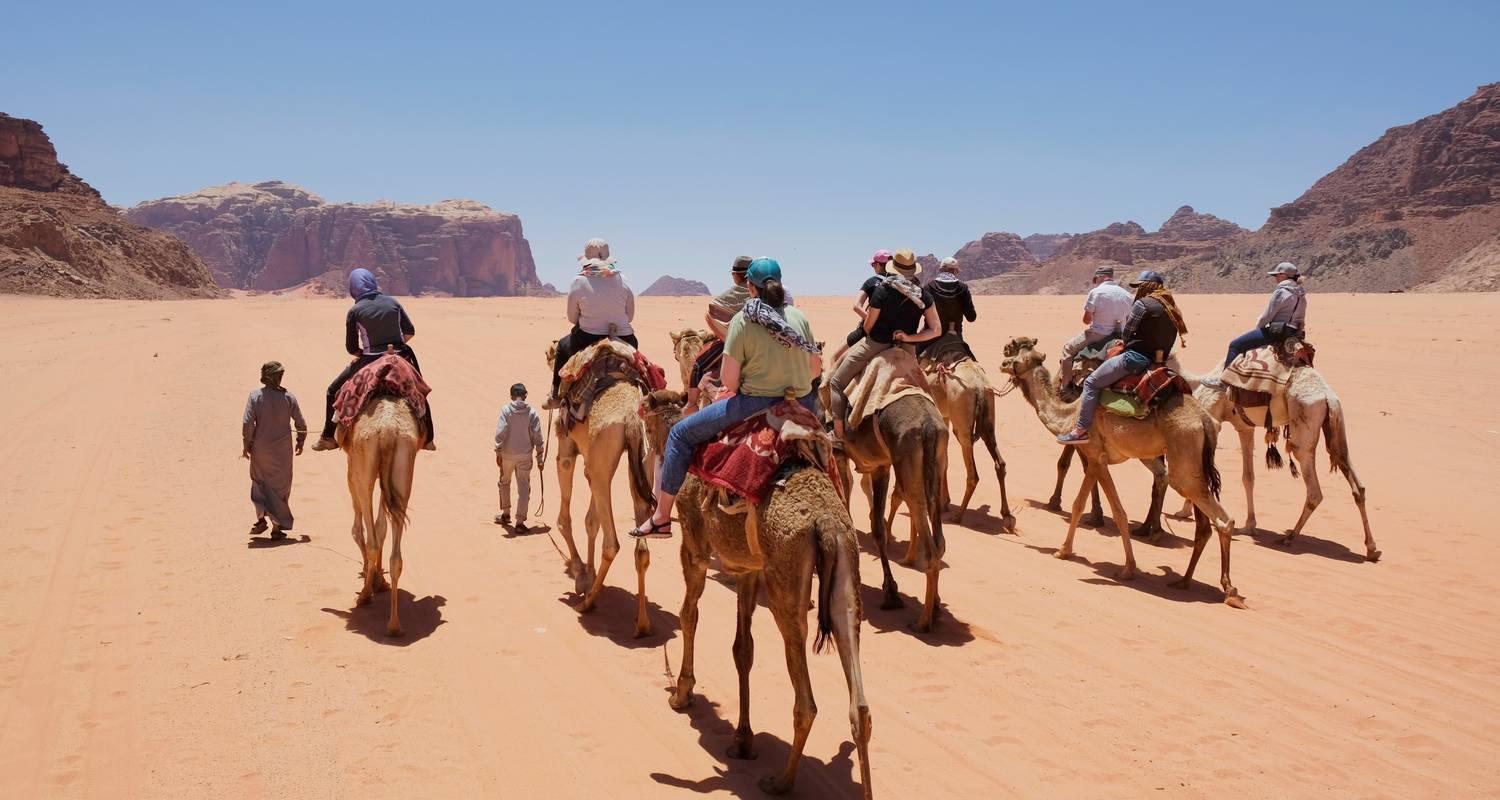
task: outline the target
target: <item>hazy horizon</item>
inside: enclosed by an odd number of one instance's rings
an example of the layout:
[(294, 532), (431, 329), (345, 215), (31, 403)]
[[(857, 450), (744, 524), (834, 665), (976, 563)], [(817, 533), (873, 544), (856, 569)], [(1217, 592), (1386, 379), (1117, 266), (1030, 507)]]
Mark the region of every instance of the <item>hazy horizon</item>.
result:
[(232, 181), (284, 180), (335, 202), (476, 200), (521, 217), (542, 281), (565, 287), (585, 239), (603, 235), (638, 290), (665, 273), (719, 287), (735, 254), (772, 255), (781, 259), (793, 290), (808, 295), (852, 293), (877, 247), (946, 255), (986, 232), (1079, 233), (1130, 219), (1153, 231), (1182, 204), (1251, 228), (1386, 130), (1446, 109), (1500, 76), (1497, 4), (1451, 3), (1373, 10), (1363, 5), (1266, 3), (1205, 13), (1201, 4), (1125, 8), (1102, 3), (1045, 8), (953, 4), (916, 8), (893, 4), (632, 9), (603, 3), (541, 8), (434, 6), (417, 15), (365, 4), (263, 4), (252, 10), (141, 4), (60, 15), (36, 5), (10, 11), (9, 58), (23, 68), (0, 99), (0, 111), (42, 122), (65, 164), (122, 207)]

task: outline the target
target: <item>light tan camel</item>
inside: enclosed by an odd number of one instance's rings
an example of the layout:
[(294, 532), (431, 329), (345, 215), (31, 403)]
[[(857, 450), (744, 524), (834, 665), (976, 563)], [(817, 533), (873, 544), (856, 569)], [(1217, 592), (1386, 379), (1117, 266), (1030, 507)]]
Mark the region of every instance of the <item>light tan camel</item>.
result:
[[(1218, 532), (1221, 552), (1221, 584), (1227, 604), (1240, 609), (1245, 604), (1230, 580), (1230, 545), (1234, 523), (1217, 500), (1221, 481), (1214, 462), (1218, 425), (1189, 395), (1175, 394), (1161, 402), (1147, 418), (1138, 420), (1101, 411), (1090, 431), (1090, 442), (1078, 447), (1086, 469), (1084, 481), (1074, 501), (1067, 536), (1055, 557), (1070, 558), (1073, 540), (1088, 493), (1096, 481), (1103, 488), (1124, 547), (1125, 563), (1118, 578), (1125, 581), (1134, 577), (1136, 571), (1127, 518), (1108, 468), (1129, 459), (1149, 459), (1166, 456), (1166, 483), (1196, 506), (1196, 527), (1193, 551), (1185, 575), (1173, 586), (1187, 588), (1212, 528)], [(1070, 430), (1077, 416), (1078, 404), (1061, 400), (1055, 383), (1044, 365), (1046, 355), (1035, 350), (1036, 339), (1016, 338), (1007, 345), (1001, 369), (1010, 375), (1045, 427), (1056, 436)]]
[[(389, 589), (391, 602), (387, 633), (392, 636), (402, 635), (397, 608), (399, 581), (403, 566), (401, 539), (407, 523), (407, 507), (411, 492), (416, 454), (425, 445), (426, 436), (407, 402), (397, 397), (381, 396), (369, 400), (350, 426), (340, 426), (337, 434), (339, 443), (347, 458), (347, 481), (354, 509), (352, 536), (361, 553), (363, 585), (355, 603), (361, 606), (369, 604), (373, 593)], [(389, 585), (382, 573), (382, 558), (388, 520), (392, 531)], [(373, 491), (377, 481), (380, 487), (380, 505), (377, 511), (373, 505)]]
[[(580, 614), (593, 610), (608, 571), (620, 547), (613, 512), (611, 482), (623, 455), (627, 457), (636, 525), (645, 519), (654, 504), (650, 474), (646, 467), (644, 429), (636, 410), (643, 393), (629, 381), (618, 381), (596, 397), (586, 418), (568, 427), (566, 412), (559, 414), (554, 429), (557, 440), (556, 464), (560, 497), (558, 525), (568, 549), (567, 574), (575, 580), (575, 590), (582, 598), (575, 608)], [(571, 501), (576, 461), (581, 455), (591, 498), (584, 522), (588, 543), (587, 565), (583, 562), (576, 547), (572, 530)], [(647, 614), (646, 575), (651, 560), (645, 538), (635, 540), (634, 559), (638, 575), (636, 637), (651, 635), (651, 625)], [(596, 572), (594, 564), (596, 537), (602, 527), (604, 537), (600, 565)], [(546, 352), (547, 364), (552, 365), (556, 346), (555, 340)]]
[[(850, 696), (849, 721), (859, 760), (863, 797), (872, 797), (868, 756), (871, 719), (864, 693), (859, 653), (862, 612), (856, 532), (833, 484), (816, 467), (797, 470), (758, 506), (733, 516), (720, 508), (716, 490), (689, 474), (675, 503), (682, 526), (681, 558), (686, 588), (681, 614), (683, 656), (676, 687), (668, 703), (678, 711), (690, 705), (695, 684), (694, 655), (698, 607), (711, 557), (716, 554), (724, 571), (737, 577), (738, 621), (733, 653), (739, 680), (739, 718), (729, 756), (738, 759), (753, 758), (749, 681), (754, 652), (751, 623), (760, 585), (765, 587), (769, 606), (783, 637), (787, 667), (795, 695), (793, 714), (794, 736), (788, 760), (780, 773), (763, 777), (760, 788), (775, 795), (790, 791), (816, 712), (806, 650), (813, 576), (818, 577), (818, 628), (815, 651), (832, 639), (841, 658)], [(670, 426), (680, 418), (684, 394), (660, 390), (647, 396), (644, 406), (649, 440), (655, 453), (662, 453)], [(758, 560), (747, 548), (747, 531), (758, 539), (761, 555)]]
[[(1323, 498), (1316, 467), (1316, 448), (1321, 435), (1328, 452), (1332, 470), (1342, 473), (1349, 485), (1362, 520), (1367, 561), (1375, 562), (1381, 557), (1371, 531), (1366, 505), (1366, 489), (1355, 472), (1350, 459), (1346, 422), (1340, 399), (1314, 367), (1306, 366), (1293, 368), (1291, 380), (1283, 391), (1288, 411), (1287, 436), (1292, 476), (1304, 479), (1305, 499), (1301, 514), (1294, 528), (1286, 531), (1279, 543), (1290, 545), (1300, 533)], [(1268, 409), (1264, 406), (1245, 409), (1246, 418), (1238, 414), (1227, 387), (1204, 385), (1198, 377), (1185, 375), (1195, 387), (1194, 395), (1200, 404), (1219, 424), (1228, 423), (1239, 436), (1242, 456), (1242, 480), (1246, 496), (1247, 510), (1245, 530), (1257, 530), (1254, 497), (1253, 422), (1264, 421)], [(1279, 460), (1268, 451), (1267, 460), (1269, 468), (1279, 468)]]
[[(991, 456), (1001, 493), (1001, 518), (1005, 530), (1014, 531), (1015, 519), (1010, 509), (1006, 484), (1006, 463), (999, 453), (996, 439), (995, 390), (983, 368), (976, 360), (966, 358), (949, 367), (941, 367), (938, 363), (924, 359), (922, 364), (935, 403), (957, 441), (966, 469), (966, 484), (965, 493), (951, 520), (961, 525), (979, 481), (974, 452), (975, 441), (982, 440)], [(898, 508), (902, 501), (898, 491), (893, 493), (887, 517), (887, 527), (892, 525)], [(941, 482), (942, 494), (939, 508), (951, 504), (945, 471)], [(909, 551), (905, 561), (910, 561), (916, 554)]]
[[(706, 343), (715, 338), (709, 330), (684, 329), (670, 334), (673, 345), (675, 359), (679, 366), (684, 393), (694, 388), (690, 383), (691, 375), (696, 357)], [(699, 394), (699, 407), (706, 405), (714, 399)]]

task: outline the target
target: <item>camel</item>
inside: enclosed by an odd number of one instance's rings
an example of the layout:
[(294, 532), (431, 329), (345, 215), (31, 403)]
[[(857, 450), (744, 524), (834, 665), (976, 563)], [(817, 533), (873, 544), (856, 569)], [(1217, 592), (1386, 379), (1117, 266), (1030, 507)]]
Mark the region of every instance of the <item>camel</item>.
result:
[[(1146, 418), (1137, 420), (1101, 411), (1090, 433), (1090, 441), (1078, 447), (1086, 469), (1084, 481), (1073, 503), (1068, 531), (1056, 558), (1071, 558), (1073, 540), (1088, 493), (1096, 482), (1105, 490), (1124, 549), (1125, 561), (1118, 579), (1131, 580), (1136, 573), (1128, 522), (1108, 466), (1129, 459), (1153, 460), (1165, 455), (1166, 484), (1189, 499), (1195, 509), (1196, 526), (1193, 551), (1184, 576), (1172, 585), (1186, 590), (1212, 529), (1218, 533), (1221, 555), (1221, 584), (1226, 604), (1240, 609), (1246, 606), (1230, 580), (1230, 545), (1234, 523), (1217, 499), (1221, 482), (1214, 462), (1218, 425), (1190, 395), (1174, 394), (1160, 402)], [(1057, 436), (1070, 429), (1077, 415), (1077, 402), (1064, 402), (1044, 364), (1046, 355), (1035, 350), (1036, 339), (1016, 338), (1007, 345), (1002, 370), (1010, 375), (1045, 427)]]
[[(690, 385), (691, 375), (696, 358), (703, 346), (714, 338), (712, 332), (704, 330), (684, 329), (670, 334), (673, 345), (675, 359), (679, 365), (684, 392), (696, 387)], [(699, 408), (712, 401), (713, 397), (699, 394)]]
[[(1006, 482), (1006, 463), (999, 453), (995, 432), (995, 391), (982, 366), (976, 360), (965, 358), (950, 367), (926, 360), (922, 363), (937, 407), (957, 440), (966, 470), (966, 487), (963, 499), (951, 521), (961, 525), (979, 480), (974, 453), (975, 441), (982, 439), (992, 459), (1001, 492), (1001, 516), (1006, 530), (1014, 531), (1015, 519), (1009, 506)], [(902, 501), (898, 491), (892, 495), (886, 523), (889, 528)], [(942, 483), (941, 508), (951, 504), (945, 474)]]
[[(583, 597), (574, 607), (580, 614), (593, 610), (609, 569), (620, 548), (613, 512), (611, 483), (622, 456), (627, 454), (635, 521), (638, 525), (653, 508), (651, 477), (644, 460), (645, 434), (636, 410), (643, 393), (629, 381), (617, 381), (596, 397), (587, 417), (569, 427), (566, 413), (560, 414), (554, 429), (558, 441), (556, 461), (560, 500), (557, 523), (568, 549), (567, 574), (575, 580), (575, 592)], [(581, 559), (572, 532), (571, 501), (576, 460), (581, 456), (591, 497), (584, 522), (588, 541), (587, 565)], [(644, 539), (637, 539), (633, 550), (638, 579), (635, 637), (650, 636), (651, 626), (647, 613), (646, 575), (650, 562), (649, 547)], [(600, 565), (596, 572), (594, 562), (596, 537), (602, 527), (604, 537)], [(545, 354), (550, 367), (557, 345), (555, 340)]]
[[(370, 604), (373, 593), (389, 590), (391, 603), (387, 632), (392, 637), (402, 635), (397, 606), (399, 581), (403, 566), (401, 539), (408, 520), (407, 507), (411, 492), (416, 454), (425, 444), (426, 436), (405, 399), (391, 396), (380, 396), (369, 400), (351, 425), (338, 428), (339, 443), (347, 458), (347, 481), (354, 509), (352, 536), (361, 553), (363, 586), (356, 599), (358, 606)], [(388, 520), (392, 531), (389, 585), (382, 573), (382, 559)], [(373, 491), (377, 481), (380, 486), (380, 505), (378, 511), (373, 507)]]
[(885, 524), (885, 506), (893, 470), (897, 489), (909, 507), (913, 530), (910, 565), (926, 573), (927, 583), (922, 610), (912, 628), (919, 632), (929, 632), (939, 611), (938, 580), (945, 548), (939, 499), (942, 495), (946, 461), (947, 428), (941, 413), (929, 395), (903, 396), (846, 431), (843, 446), (844, 454), (868, 480), (871, 534), (880, 556), (883, 574), (882, 610), (903, 607), (888, 560), (889, 528)]
[[(1323, 499), (1316, 468), (1316, 448), (1321, 434), (1329, 455), (1332, 470), (1342, 473), (1349, 485), (1362, 520), (1367, 560), (1377, 562), (1381, 556), (1372, 535), (1366, 507), (1366, 489), (1355, 473), (1350, 457), (1346, 424), (1341, 402), (1319, 371), (1309, 365), (1293, 368), (1291, 380), (1284, 390), (1289, 419), (1286, 429), (1292, 475), (1302, 477), (1306, 493), (1302, 511), (1296, 524), (1278, 541), (1289, 546), (1299, 534)], [(1257, 530), (1254, 497), (1253, 420), (1264, 420), (1268, 410), (1265, 406), (1244, 409), (1247, 417), (1237, 412), (1227, 386), (1204, 385), (1197, 376), (1184, 375), (1195, 387), (1194, 396), (1202, 407), (1221, 425), (1227, 422), (1239, 436), (1242, 456), (1242, 476), (1247, 506), (1245, 530)], [(1266, 454), (1269, 468), (1280, 468), (1280, 460), (1272, 444)]]
[[(840, 656), (850, 695), (849, 719), (859, 760), (863, 797), (872, 797), (868, 753), (871, 719), (863, 687), (859, 650), (861, 611), (858, 549), (853, 524), (831, 481), (816, 467), (797, 470), (758, 507), (748, 508), (743, 515), (726, 513), (719, 504), (717, 491), (690, 473), (678, 496), (676, 507), (682, 524), (681, 558), (686, 588), (680, 619), (684, 650), (676, 687), (667, 702), (679, 711), (690, 705), (695, 684), (694, 653), (699, 601), (712, 555), (717, 555), (724, 571), (737, 577), (738, 621), (733, 653), (738, 673), (740, 714), (729, 756), (738, 759), (755, 758), (750, 720), (749, 676), (754, 654), (751, 622), (760, 586), (766, 587), (769, 606), (784, 639), (786, 663), (795, 695), (793, 714), (794, 737), (787, 763), (780, 773), (763, 777), (759, 786), (771, 795), (790, 791), (816, 712), (807, 659), (808, 614), (814, 573), (819, 583), (816, 652), (831, 638)], [(681, 417), (682, 394), (666, 390), (650, 393), (642, 405), (650, 443), (655, 453), (663, 453), (669, 428)], [(747, 531), (759, 541), (760, 556), (756, 559), (747, 546)]]

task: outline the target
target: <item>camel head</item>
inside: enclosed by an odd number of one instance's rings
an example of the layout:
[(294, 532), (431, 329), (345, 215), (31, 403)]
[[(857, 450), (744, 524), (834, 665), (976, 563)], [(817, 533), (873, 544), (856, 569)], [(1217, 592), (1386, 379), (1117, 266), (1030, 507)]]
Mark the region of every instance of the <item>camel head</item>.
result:
[(545, 351), (546, 363), (550, 369), (556, 357), (559, 340), (553, 339)]
[(1004, 352), (1007, 357), (1001, 362), (1000, 370), (1016, 378), (1022, 377), (1036, 367), (1044, 363), (1047, 355), (1034, 349), (1037, 343), (1037, 339), (1026, 337), (1018, 337), (1006, 344)]
[(675, 358), (679, 365), (684, 386), (688, 384), (695, 359), (706, 342), (713, 338), (713, 334), (709, 331), (690, 329), (684, 329), (670, 333)]
[(683, 406), (686, 401), (686, 393), (665, 389), (652, 392), (642, 397), (637, 412), (644, 422), (648, 440), (656, 453), (664, 452), (667, 434), (672, 426), (681, 419)]

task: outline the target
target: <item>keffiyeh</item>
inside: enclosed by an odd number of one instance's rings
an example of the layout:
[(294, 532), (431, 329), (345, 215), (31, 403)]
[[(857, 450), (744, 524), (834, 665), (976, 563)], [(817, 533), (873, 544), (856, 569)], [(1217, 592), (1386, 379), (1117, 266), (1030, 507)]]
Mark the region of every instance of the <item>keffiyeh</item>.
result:
[(913, 280), (897, 274), (891, 274), (884, 277), (884, 285), (899, 292), (918, 306), (923, 306), (921, 288)]
[(801, 349), (811, 354), (820, 354), (820, 350), (815, 344), (810, 342), (788, 323), (784, 316), (776, 309), (758, 298), (752, 298), (745, 303), (742, 312), (747, 320), (766, 329), (775, 340), (784, 347)]

